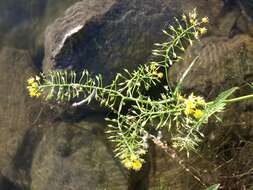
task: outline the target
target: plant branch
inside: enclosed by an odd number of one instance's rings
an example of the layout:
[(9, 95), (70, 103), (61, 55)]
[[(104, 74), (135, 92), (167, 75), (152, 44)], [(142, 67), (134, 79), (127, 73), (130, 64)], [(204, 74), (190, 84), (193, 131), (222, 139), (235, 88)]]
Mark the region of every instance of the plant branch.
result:
[(253, 99), (253, 94), (249, 94), (251, 95), (247, 95), (235, 98), (231, 99), (228, 99), (224, 101), (228, 104), (235, 103), (239, 102)]

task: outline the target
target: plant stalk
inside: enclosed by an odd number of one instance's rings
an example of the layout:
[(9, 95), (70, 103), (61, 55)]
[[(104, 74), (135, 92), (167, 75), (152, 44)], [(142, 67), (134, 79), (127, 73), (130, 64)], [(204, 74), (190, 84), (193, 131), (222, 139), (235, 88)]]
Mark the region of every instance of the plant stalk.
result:
[(251, 99), (253, 99), (253, 94), (249, 94), (251, 95), (247, 95), (235, 98), (226, 100), (224, 101), (229, 104), (231, 103), (234, 103), (243, 101)]

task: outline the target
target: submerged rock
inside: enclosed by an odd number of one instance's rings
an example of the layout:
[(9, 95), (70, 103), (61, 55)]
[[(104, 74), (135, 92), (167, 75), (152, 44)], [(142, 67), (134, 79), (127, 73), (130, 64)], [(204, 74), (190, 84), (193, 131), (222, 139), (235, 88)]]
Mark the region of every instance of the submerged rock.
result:
[(107, 78), (112, 77), (112, 74), (120, 70), (124, 67), (132, 68), (139, 64), (145, 63), (148, 59), (154, 42), (160, 41), (163, 37), (161, 31), (161, 29), (166, 27), (171, 22), (173, 17), (177, 15), (175, 10), (172, 5), (171, 1), (159, 0), (132, 0), (116, 1), (112, 0), (90, 1), (85, 0), (75, 4), (67, 10), (63, 16), (58, 18), (55, 22), (48, 27), (45, 36), (45, 57), (42, 70), (47, 71), (53, 69), (61, 69), (65, 68), (72, 69), (81, 69), (86, 68), (94, 72), (106, 73)]
[[(115, 72), (119, 72), (124, 68), (134, 69), (138, 64), (143, 64), (150, 60), (151, 50), (154, 48), (153, 43), (162, 41), (166, 37), (162, 34), (161, 30), (166, 28), (169, 24), (173, 24), (175, 16), (180, 16), (183, 12), (188, 14), (195, 6), (203, 17), (205, 15), (210, 17), (212, 31), (216, 31), (215, 21), (222, 12), (224, 7), (224, 2), (217, 0), (196, 2), (192, 0), (181, 1), (165, 0), (107, 0), (91, 1), (83, 0), (73, 5), (61, 16), (49, 25), (45, 33), (45, 57), (43, 63), (43, 69), (45, 72), (56, 69), (70, 69), (79, 70), (85, 68), (93, 72), (105, 74), (106, 79), (110, 80)], [(233, 25), (235, 21), (233, 19), (230, 25)], [(210, 10), (205, 8), (210, 6)]]
[(106, 189), (111, 190), (126, 190), (128, 185), (128, 178), (121, 165), (113, 156), (111, 148), (107, 144), (104, 138), (103, 129), (104, 125), (103, 122), (99, 122), (100, 118), (94, 117), (91, 119), (73, 124), (61, 122), (53, 124), (53, 126), (48, 128), (45, 132), (34, 156), (31, 172), (31, 190), (45, 190), (49, 189), (60, 190), (69, 190), (73, 189), (78, 190), (102, 190)]
[(85, 189), (89, 190), (100, 189), (122, 190), (128, 188), (128, 177), (121, 165), (113, 156), (114, 154), (104, 138), (103, 132), (104, 124), (99, 117), (72, 124), (63, 122), (55, 123), (54, 121), (57, 115), (50, 112), (46, 105), (42, 105), (40, 102), (29, 97), (26, 87), (26, 82), (28, 78), (36, 74), (30, 55), (27, 51), (9, 48), (2, 48), (0, 51), (0, 63), (1, 67), (0, 72), (0, 148), (0, 189), (9, 190), (21, 190), (25, 189), (40, 190), (54, 189), (55, 190)]
[[(86, 34), (84, 32), (90, 23), (98, 21), (111, 7), (115, 2), (114, 0), (108, 0), (104, 1), (102, 0), (100, 1), (81, 1), (75, 4), (65, 11), (65, 15), (57, 19), (54, 23), (47, 27), (45, 34), (45, 48), (44, 71), (54, 68), (72, 67), (73, 62), (76, 65), (80, 64), (80, 57), (78, 57), (82, 55), (75, 54), (74, 48), (76, 45), (76, 43), (80, 44), (84, 43), (84, 39), (87, 38)], [(66, 57), (69, 53), (71, 57)], [(60, 59), (61, 63), (58, 63)]]
[(189, 48), (186, 54), (186, 60), (182, 63), (173, 66), (171, 70), (171, 74), (174, 81), (178, 80), (194, 58), (199, 55), (199, 59), (185, 79), (184, 83), (184, 87), (189, 90), (193, 90), (197, 92), (210, 98), (216, 96), (220, 92), (225, 89), (235, 86), (239, 86), (245, 84), (245, 82), (251, 82), (253, 79), (253, 63), (252, 65), (253, 57), (253, 38), (248, 35), (237, 35), (232, 38), (222, 37), (209, 37), (202, 39), (199, 43), (194, 46)]
[(242, 0), (238, 1), (243, 10), (244, 12), (245, 10), (245, 15), (246, 13), (249, 17), (249, 20), (250, 18), (252, 22), (253, 20), (253, 2), (250, 0)]
[[(0, 63), (1, 67), (0, 72), (0, 132), (0, 172), (3, 176), (3, 179), (1, 183), (4, 188), (5, 185), (10, 186), (17, 179), (16, 174), (17, 176), (16, 160), (20, 159), (18, 152), (23, 145), (23, 140), (27, 132), (33, 125), (37, 123), (37, 118), (41, 110), (38, 101), (37, 103), (29, 97), (28, 98), (26, 87), (26, 81), (32, 74), (33, 76), (35, 72), (30, 55), (27, 51), (9, 48), (2, 48), (0, 51)], [(1, 185), (0, 189), (2, 189)]]

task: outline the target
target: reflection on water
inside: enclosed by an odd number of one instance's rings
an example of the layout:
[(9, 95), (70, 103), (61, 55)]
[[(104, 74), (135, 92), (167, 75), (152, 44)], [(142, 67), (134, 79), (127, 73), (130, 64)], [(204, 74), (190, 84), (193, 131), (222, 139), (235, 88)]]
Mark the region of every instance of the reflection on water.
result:
[(0, 47), (6, 46), (11, 47), (22, 49), (28, 49), (33, 57), (34, 57), (36, 62), (40, 62), (43, 54), (44, 32), (46, 26), (63, 13), (65, 9), (75, 2), (80, 0), (0, 0)]

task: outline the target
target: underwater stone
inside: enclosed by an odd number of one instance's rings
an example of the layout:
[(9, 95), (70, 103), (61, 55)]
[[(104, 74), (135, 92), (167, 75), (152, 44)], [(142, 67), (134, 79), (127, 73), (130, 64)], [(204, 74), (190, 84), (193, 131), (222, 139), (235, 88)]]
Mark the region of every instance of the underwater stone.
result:
[[(29, 52), (25, 50), (4, 47), (0, 49), (0, 63), (1, 67), (0, 72), (0, 133), (0, 174), (3, 175), (4, 180), (2, 181), (3, 187), (8, 181), (8, 185), (12, 183), (18, 184), (20, 182), (25, 184), (27, 182), (27, 178), (21, 175), (26, 174), (18, 170), (23, 167), (28, 159), (20, 167), (16, 165), (16, 161), (20, 159), (19, 150), (22, 149), (25, 136), (28, 130), (35, 124), (37, 124), (37, 117), (40, 111), (40, 103), (28, 97), (26, 86), (26, 81), (30, 76), (35, 74), (35, 70)], [(24, 179), (17, 179), (22, 176)], [(18, 175), (19, 172), (23, 174)]]
[(149, 59), (151, 49), (154, 48), (153, 43), (161, 41), (164, 37), (162, 34), (161, 29), (171, 24), (173, 17), (178, 15), (175, 10), (174, 2), (162, 0), (136, 0), (114, 1), (110, 0), (104, 1), (89, 1), (85, 0), (77, 3), (68, 9), (63, 16), (58, 18), (55, 22), (48, 26), (45, 35), (45, 58), (43, 64), (43, 70), (47, 72), (54, 69), (73, 69), (78, 70), (86, 68), (92, 72), (105, 74), (107, 79), (111, 78), (115, 72), (120, 71), (124, 68), (134, 68), (139, 64), (146, 63)]
[(208, 96), (209, 98), (217, 96), (217, 94), (225, 89), (228, 89), (234, 86), (238, 86), (242, 85), (246, 82), (251, 82), (253, 79), (253, 63), (252, 65), (253, 57), (253, 39), (251, 36), (245, 34), (237, 35), (232, 38), (224, 37), (207, 37), (203, 39), (197, 44), (192, 47), (189, 47), (186, 54), (184, 63), (178, 64), (171, 68), (171, 75), (174, 76), (173, 80), (175, 81), (179, 79), (192, 60), (197, 56), (199, 56), (199, 60), (192, 69), (188, 75), (185, 79), (183, 85), (185, 89), (193, 90), (204, 95)]
[(72, 189), (79, 190), (102, 190), (106, 189), (111, 190), (124, 190), (128, 189), (128, 176), (126, 172), (119, 161), (113, 157), (112, 150), (105, 139), (103, 129), (105, 125), (102, 117), (97, 116), (95, 117), (91, 117), (78, 123), (73, 123), (57, 122), (47, 129), (43, 135), (42, 140), (38, 146), (33, 160), (31, 174), (32, 181), (31, 186), (31, 190), (46, 190), (50, 189), (59, 190), (68, 190)]
[[(108, 0), (90, 1), (85, 0), (76, 3), (68, 9), (66, 11), (64, 15), (55, 20), (52, 24), (48, 26), (45, 32), (45, 57), (43, 66), (43, 70), (47, 71), (54, 68), (61, 68), (72, 67), (72, 64), (80, 64), (80, 59), (78, 63), (79, 56), (74, 50), (77, 43), (81, 43), (85, 38), (85, 34), (84, 32), (90, 23), (98, 21), (101, 15), (105, 14), (115, 2), (114, 0)], [(62, 59), (64, 56), (64, 60)]]

